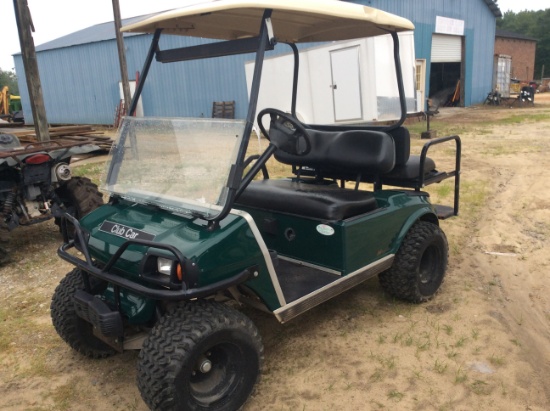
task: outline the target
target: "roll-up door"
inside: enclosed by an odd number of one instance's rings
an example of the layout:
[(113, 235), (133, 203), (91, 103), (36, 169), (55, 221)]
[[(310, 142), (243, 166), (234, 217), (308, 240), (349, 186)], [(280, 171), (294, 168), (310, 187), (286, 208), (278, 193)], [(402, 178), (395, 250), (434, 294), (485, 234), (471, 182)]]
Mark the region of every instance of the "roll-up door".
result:
[(449, 35), (433, 34), (432, 40), (431, 63), (454, 62), (461, 62), (462, 56), (462, 37), (458, 36)]

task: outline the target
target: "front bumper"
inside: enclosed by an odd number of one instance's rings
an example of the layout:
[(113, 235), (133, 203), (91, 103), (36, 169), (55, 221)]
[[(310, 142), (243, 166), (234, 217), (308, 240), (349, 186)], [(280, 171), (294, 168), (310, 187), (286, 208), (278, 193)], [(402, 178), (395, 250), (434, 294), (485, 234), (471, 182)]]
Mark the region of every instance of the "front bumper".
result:
[[(112, 272), (112, 268), (121, 257), (125, 250), (131, 245), (138, 245), (167, 251), (173, 254), (180, 264), (184, 265), (184, 257), (178, 249), (168, 244), (164, 244), (146, 240), (129, 239), (121, 245), (117, 251), (102, 268), (95, 266), (89, 252), (85, 235), (77, 219), (65, 213), (63, 225), (64, 243), (58, 248), (58, 255), (63, 259), (79, 268), (84, 276), (84, 284), (88, 293), (91, 289), (88, 274), (111, 284), (116, 288), (120, 287), (142, 296), (153, 299), (168, 301), (180, 301), (206, 297), (244, 282), (253, 276), (258, 267), (250, 267), (229, 278), (210, 284), (201, 287), (189, 288), (183, 283), (176, 285), (172, 284), (170, 288), (163, 288), (141, 284)], [(78, 239), (79, 249), (84, 256), (84, 260), (68, 252), (75, 247), (75, 239), (69, 239), (66, 223), (67, 219), (74, 227), (74, 238)]]

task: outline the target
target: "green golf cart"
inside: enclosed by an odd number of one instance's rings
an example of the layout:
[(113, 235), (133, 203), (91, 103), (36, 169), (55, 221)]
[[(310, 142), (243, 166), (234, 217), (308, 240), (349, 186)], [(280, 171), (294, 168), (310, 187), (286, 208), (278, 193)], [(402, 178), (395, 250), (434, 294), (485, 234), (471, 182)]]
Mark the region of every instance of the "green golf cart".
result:
[[(137, 376), (140, 393), (151, 410), (237, 410), (250, 395), (261, 372), (264, 349), (256, 326), (236, 307), (245, 304), (272, 314), (279, 322), (285, 322), (378, 274), (383, 289), (391, 295), (417, 304), (435, 296), (445, 276), (449, 245), (438, 221), (458, 214), (460, 138), (451, 136), (429, 141), (418, 156), (410, 153), (410, 134), (403, 125), (406, 113), (397, 33), (415, 28), (408, 20), (358, 4), (327, 0), (220, 0), (168, 11), (123, 28), (125, 32), (153, 33), (152, 42), (129, 113), (134, 112), (153, 59), (163, 64), (255, 52), (255, 66), (246, 119), (167, 118), (125, 117), (110, 155), (102, 188), (111, 196), (108, 202), (79, 221), (68, 214), (65, 220), (71, 231), (57, 253), (76, 267), (57, 286), (50, 306), (55, 331), (74, 349), (88, 357), (101, 358), (127, 350), (140, 350)], [(380, 124), (304, 124), (296, 114), (299, 51), (296, 44), (361, 38), (391, 34), (394, 45), (392, 66), (395, 70), (401, 116), (397, 121)], [(293, 53), (295, 65), (291, 107), (266, 108), (256, 113), (265, 52), (285, 47)], [(432, 206), (424, 186), (454, 177), (455, 189), (453, 206)], [(456, 152), (455, 168), (449, 172), (439, 171), (427, 153), (430, 146), (447, 142)], [(158, 39), (164, 34), (210, 38), (218, 41), (184, 48), (161, 50)], [(260, 154), (249, 151), (255, 122), (268, 143)], [(271, 162), (285, 163), (289, 170), (286, 178), (269, 178)]]

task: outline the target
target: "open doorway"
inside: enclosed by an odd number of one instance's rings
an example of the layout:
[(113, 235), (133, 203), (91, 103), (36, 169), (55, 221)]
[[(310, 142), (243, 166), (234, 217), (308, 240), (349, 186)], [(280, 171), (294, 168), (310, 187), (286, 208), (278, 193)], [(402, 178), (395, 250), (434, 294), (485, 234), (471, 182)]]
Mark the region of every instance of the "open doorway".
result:
[(454, 106), (463, 105), (463, 77), (464, 73), (463, 60), (463, 37), (455, 35), (434, 34), (432, 38), (429, 97), (431, 100), (431, 106), (435, 107)]
[(445, 62), (441, 63), (431, 63), (430, 84), (430, 97), (432, 100), (432, 105), (437, 107), (442, 106), (455, 106), (460, 105), (460, 91), (461, 69), (462, 64), (459, 62)]

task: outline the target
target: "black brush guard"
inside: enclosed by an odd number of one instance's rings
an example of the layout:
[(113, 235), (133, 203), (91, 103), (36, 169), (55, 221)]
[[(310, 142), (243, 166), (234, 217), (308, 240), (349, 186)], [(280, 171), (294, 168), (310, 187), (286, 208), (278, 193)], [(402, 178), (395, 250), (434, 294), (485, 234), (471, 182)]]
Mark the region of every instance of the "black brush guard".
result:
[[(140, 295), (152, 299), (170, 301), (180, 301), (206, 297), (233, 286), (244, 282), (250, 278), (258, 267), (250, 267), (231, 277), (205, 286), (187, 289), (184, 283), (170, 288), (153, 288), (123, 277), (111, 272), (114, 265), (119, 260), (126, 249), (131, 245), (136, 245), (168, 251), (174, 255), (177, 261), (183, 266), (185, 258), (178, 249), (168, 244), (157, 243), (145, 240), (128, 240), (120, 246), (116, 253), (110, 258), (103, 268), (98, 267), (94, 264), (87, 246), (86, 236), (77, 219), (68, 214), (64, 214), (62, 224), (64, 243), (58, 248), (58, 254), (61, 258), (77, 267), (82, 273), (86, 292), (91, 293), (90, 275), (101, 280), (108, 282), (114, 286), (116, 303), (120, 308), (120, 287)], [(75, 247), (75, 238), (78, 242), (78, 249), (84, 255), (84, 259), (79, 258), (67, 251)], [(67, 221), (74, 226), (74, 239), (69, 239)]]

